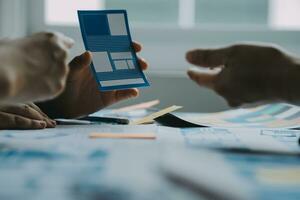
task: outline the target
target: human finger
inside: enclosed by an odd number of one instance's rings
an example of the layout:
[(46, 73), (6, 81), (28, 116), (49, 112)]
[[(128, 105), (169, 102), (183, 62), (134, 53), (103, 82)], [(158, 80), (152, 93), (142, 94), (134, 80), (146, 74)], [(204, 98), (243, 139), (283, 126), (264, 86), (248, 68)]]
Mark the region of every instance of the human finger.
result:
[(214, 73), (197, 72), (193, 70), (188, 70), (187, 74), (191, 79), (201, 86), (208, 87), (206, 88), (214, 89), (215, 87), (215, 83), (218, 77), (218, 74)]
[(133, 47), (136, 52), (140, 52), (142, 49), (142, 45), (139, 43), (135, 41), (132, 42)]
[(137, 97), (139, 94), (139, 90), (134, 88), (135, 89), (120, 90), (116, 91), (115, 96), (116, 102), (124, 100), (131, 98)]
[(31, 107), (44, 117), (45, 122), (46, 121), (48, 129), (49, 128), (54, 128), (56, 125), (56, 121), (51, 119), (51, 118), (42, 111), (38, 106), (33, 103), (32, 103), (27, 104)]
[(212, 89), (218, 94), (224, 98), (227, 102), (230, 107), (237, 107), (241, 105), (242, 103), (239, 98), (238, 99), (233, 91), (223, 86), (221, 88), (217, 83), (218, 78), (218, 74), (209, 73), (201, 72), (197, 72), (193, 70), (190, 70), (187, 72), (189, 77), (199, 85), (202, 86)]
[(138, 57), (138, 61), (140, 66), (142, 70), (146, 70), (148, 68), (148, 64), (146, 60), (142, 58)]
[(17, 115), (3, 112), (0, 112), (0, 129), (41, 129), (46, 128), (46, 122), (44, 121), (31, 119)]
[(189, 51), (186, 54), (186, 60), (192, 64), (199, 66), (205, 67), (209, 67), (211, 68), (215, 67), (224, 66), (228, 58), (231, 48), (229, 47), (225, 47), (227, 48), (211, 49), (197, 49)]
[(4, 106), (0, 108), (1, 111), (7, 113), (18, 115), (33, 119), (38, 120), (42, 120), (43, 118), (43, 116), (41, 115), (35, 110), (28, 105), (26, 104), (19, 104), (15, 105), (12, 105)]
[(82, 54), (77, 56), (70, 62), (69, 66), (73, 69), (78, 68), (80, 69), (87, 66), (91, 66), (90, 65), (92, 61), (92, 53), (89, 51), (87, 51)]
[(1, 111), (10, 114), (12, 114), (34, 120), (38, 120), (40, 121), (42, 120), (46, 122), (48, 128), (53, 127), (55, 126), (48, 117), (45, 117), (35, 109), (29, 105), (27, 104), (17, 104), (19, 105), (15, 105), (5, 106), (0, 108)]
[(27, 105), (31, 107), (35, 110), (39, 112), (42, 116), (49, 118), (38, 106), (33, 103), (28, 103)]

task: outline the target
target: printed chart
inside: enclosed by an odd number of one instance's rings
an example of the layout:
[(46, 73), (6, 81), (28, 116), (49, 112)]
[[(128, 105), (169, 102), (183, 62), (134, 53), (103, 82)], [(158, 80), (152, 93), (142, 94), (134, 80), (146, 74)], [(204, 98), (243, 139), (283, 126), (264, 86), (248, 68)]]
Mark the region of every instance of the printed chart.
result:
[(223, 112), (203, 114), (197, 114), (181, 117), (183, 119), (196, 124), (204, 126), (220, 127), (233, 128), (264, 128), (271, 129), (277, 128), (281, 129), (286, 128), (296, 128), (300, 127), (300, 107), (294, 105), (282, 103), (277, 103), (275, 104), (269, 104), (260, 106), (253, 108), (244, 108), (227, 111)]

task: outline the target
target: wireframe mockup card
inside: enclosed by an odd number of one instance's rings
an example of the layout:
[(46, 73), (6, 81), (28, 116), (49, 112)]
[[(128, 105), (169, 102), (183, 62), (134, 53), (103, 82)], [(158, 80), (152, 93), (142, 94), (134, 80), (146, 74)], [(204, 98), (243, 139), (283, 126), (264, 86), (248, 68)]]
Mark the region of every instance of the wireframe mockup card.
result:
[(136, 54), (133, 48), (129, 27), (127, 14), (125, 10), (105, 10), (101, 11), (78, 11), (79, 22), (84, 43), (86, 50), (92, 51), (93, 59), (91, 67), (98, 84), (101, 91), (107, 91), (149, 86), (149, 83), (146, 78), (139, 65)]

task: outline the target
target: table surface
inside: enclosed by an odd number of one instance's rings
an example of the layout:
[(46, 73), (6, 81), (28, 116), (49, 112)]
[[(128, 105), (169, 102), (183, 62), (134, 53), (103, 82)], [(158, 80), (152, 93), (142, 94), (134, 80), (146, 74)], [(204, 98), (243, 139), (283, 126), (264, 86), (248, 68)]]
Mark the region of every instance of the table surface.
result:
[[(50, 129), (30, 131), (0, 131), (0, 199), (41, 199), (45, 200), (50, 199), (140, 199), (197, 199), (201, 198), (205, 199), (205, 195), (202, 196), (169, 181), (159, 171), (161, 164), (170, 153), (178, 156), (177, 160), (184, 162), (186, 158), (177, 152), (179, 148), (188, 148), (183, 137), (182, 141), (173, 140), (169, 143), (165, 133), (172, 135), (181, 135), (181, 129), (166, 128), (155, 125), (131, 126), (103, 125), (61, 125), (54, 129)], [(248, 184), (254, 192), (256, 199), (300, 199), (300, 179), (298, 174), (300, 166), (300, 160), (299, 156), (264, 154), (259, 154), (231, 151), (209, 150), (222, 157), (223, 161), (230, 165), (241, 181)], [(157, 133), (157, 140), (127, 140), (105, 139), (91, 139), (87, 136), (92, 132), (128, 132), (132, 133), (151, 132)], [(286, 174), (291, 177), (287, 180), (283, 179), (277, 180), (278, 176), (272, 176), (273, 169), (279, 169), (294, 172), (288, 169), (295, 169), (294, 174)], [(202, 158), (206, 157), (206, 151), (197, 148), (192, 150)], [(212, 170), (216, 169), (222, 171), (218, 166), (211, 166)], [(193, 160), (189, 160), (191, 166), (195, 164)], [(232, 188), (233, 191), (240, 188)]]

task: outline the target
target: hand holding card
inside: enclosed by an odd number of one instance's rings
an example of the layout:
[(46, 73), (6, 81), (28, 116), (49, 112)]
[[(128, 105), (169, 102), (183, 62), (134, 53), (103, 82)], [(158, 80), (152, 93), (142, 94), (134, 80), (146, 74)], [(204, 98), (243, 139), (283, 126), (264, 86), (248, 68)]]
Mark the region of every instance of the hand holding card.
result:
[(93, 61), (91, 65), (96, 80), (101, 91), (107, 91), (149, 86), (149, 83), (146, 78), (141, 69), (135, 52), (132, 46), (132, 41), (129, 28), (126, 10), (106, 10), (104, 11), (78, 11), (79, 20), (83, 39), (85, 46), (85, 48), (91, 52), (93, 56)]

